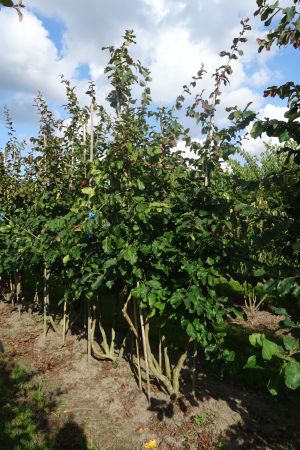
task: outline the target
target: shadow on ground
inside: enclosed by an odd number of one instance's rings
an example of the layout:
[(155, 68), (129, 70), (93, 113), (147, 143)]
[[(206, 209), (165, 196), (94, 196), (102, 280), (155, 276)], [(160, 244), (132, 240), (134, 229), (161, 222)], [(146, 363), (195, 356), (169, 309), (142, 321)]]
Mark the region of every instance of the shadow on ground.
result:
[[(227, 450), (299, 450), (300, 434), (299, 426), (300, 420), (299, 406), (300, 402), (300, 396), (298, 392), (286, 393), (278, 398), (273, 398), (267, 393), (247, 389), (215, 378), (207, 374), (201, 376), (197, 381), (195, 392), (192, 391), (192, 386), (187, 382), (179, 398), (164, 401), (152, 398), (149, 409), (156, 413), (156, 420), (162, 424), (170, 423), (170, 433), (172, 433), (172, 423), (176, 417), (176, 413), (180, 410), (187, 417), (194, 407), (203, 412), (204, 419), (202, 425), (193, 426), (189, 423), (188, 427), (180, 429), (180, 434), (189, 433), (193, 434), (193, 445), (197, 445), (198, 450), (206, 450), (220, 448)], [(182, 375), (187, 381), (190, 377), (190, 371), (186, 370)], [(221, 429), (224, 425), (224, 430), (219, 434), (215, 433), (217, 428)]]
[(54, 440), (54, 444), (53, 449), (56, 450), (88, 450), (88, 445), (86, 436), (81, 426), (79, 426), (74, 420), (69, 420), (57, 433)]
[(49, 417), (54, 410), (57, 404), (56, 398), (47, 397), (39, 386), (34, 386), (32, 383), (33, 374), (29, 373), (20, 366), (12, 363), (7, 360), (2, 352), (0, 355), (0, 449), (11, 450), (19, 449), (34, 450), (88, 450), (87, 438), (83, 430), (72, 418), (60, 428), (55, 424), (49, 422)]

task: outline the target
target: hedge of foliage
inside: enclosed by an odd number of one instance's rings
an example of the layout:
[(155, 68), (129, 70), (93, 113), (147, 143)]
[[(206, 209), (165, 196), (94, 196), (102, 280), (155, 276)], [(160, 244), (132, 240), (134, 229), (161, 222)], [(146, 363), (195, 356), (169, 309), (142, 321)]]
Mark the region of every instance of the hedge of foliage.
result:
[[(225, 61), (213, 74), (214, 88), (211, 93), (197, 93), (204, 71), (203, 66), (178, 97), (175, 106), (154, 108), (151, 96), (149, 71), (131, 57), (130, 48), (135, 42), (133, 31), (126, 31), (123, 44), (118, 48), (108, 46), (109, 62), (105, 70), (111, 85), (106, 106), (98, 104), (93, 82), (89, 86), (90, 108), (80, 106), (75, 89), (62, 77), (66, 89), (68, 121), (60, 121), (51, 111), (40, 93), (35, 102), (41, 116), (39, 134), (31, 139), (31, 151), (24, 152), (25, 144), (17, 140), (8, 110), (5, 114), (9, 139), (0, 157), (0, 269), (3, 294), (21, 308), (30, 303), (43, 304), (45, 333), (49, 324), (56, 330), (60, 327), (53, 318), (54, 310), (62, 313), (63, 334), (76, 323), (86, 324), (89, 357), (112, 360), (115, 365), (123, 355), (129, 333), (136, 337), (137, 369), (140, 375), (140, 354), (143, 349), (148, 392), (150, 396), (150, 377), (157, 379), (170, 395), (177, 395), (180, 389), (180, 372), (188, 360), (195, 361), (198, 349), (209, 360), (233, 361), (234, 353), (226, 343), (226, 324), (229, 318), (242, 313), (229, 287), (236, 282), (251, 297), (247, 306), (253, 308), (267, 299), (278, 304), (277, 312), (285, 315), (283, 340), (276, 342), (257, 332), (249, 338), (257, 353), (249, 358), (246, 367), (257, 369), (267, 363), (274, 366), (274, 374), (267, 387), (275, 395), (282, 379), (291, 390), (300, 387), (299, 345), (297, 316), (300, 295), (299, 276), (299, 146), (300, 86), (290, 82), (280, 87), (269, 87), (264, 96), (279, 96), (288, 100), (287, 121), (256, 120), (256, 114), (246, 106), (244, 110), (228, 107), (228, 126), (220, 129), (215, 118), (221, 100), (222, 88), (228, 84), (232, 72), (231, 63), (242, 56), (246, 35), (250, 30), (249, 21), (245, 20), (229, 51), (219, 54)], [(259, 42), (260, 49), (291, 43), (297, 49), (300, 32), (299, 17), (295, 6), (285, 9), (257, 0), (259, 14), (267, 27), (278, 13), (282, 15), (278, 27)], [(252, 122), (252, 137), (265, 133), (279, 138), (281, 145), (259, 164), (241, 149), (245, 130)], [(177, 111), (183, 109), (188, 119), (198, 124), (201, 141), (191, 139), (190, 132), (179, 121)], [(195, 158), (188, 158), (175, 147), (180, 139), (195, 153)], [(243, 165), (230, 157), (238, 153), (244, 156)]]

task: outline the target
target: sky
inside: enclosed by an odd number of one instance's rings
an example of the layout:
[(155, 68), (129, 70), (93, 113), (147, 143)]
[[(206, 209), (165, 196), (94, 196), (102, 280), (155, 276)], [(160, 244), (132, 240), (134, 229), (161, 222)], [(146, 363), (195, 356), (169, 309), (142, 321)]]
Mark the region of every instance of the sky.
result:
[[(244, 107), (248, 102), (253, 101), (252, 108), (260, 112), (260, 117), (283, 118), (286, 106), (277, 99), (263, 99), (263, 92), (266, 87), (292, 80), (299, 83), (299, 52), (291, 48), (274, 49), (270, 52), (257, 53), (256, 37), (263, 37), (264, 30), (259, 20), (252, 15), (257, 6), (255, 0), (89, 0), (82, 1), (65, 0), (25, 0), (24, 19), (19, 23), (16, 11), (3, 7), (0, 12), (0, 111), (6, 104), (9, 108), (19, 137), (26, 140), (36, 131), (38, 119), (36, 112), (32, 105), (37, 92), (41, 91), (51, 107), (59, 115), (63, 114), (60, 106), (65, 103), (64, 89), (60, 82), (61, 73), (76, 86), (80, 101), (87, 103), (85, 95), (89, 80), (95, 80), (97, 87), (98, 103), (103, 103), (109, 88), (104, 71), (109, 56), (100, 49), (108, 45), (120, 45), (125, 29), (134, 29), (138, 42), (133, 51), (134, 56), (150, 69), (152, 74), (152, 96), (155, 104), (172, 105), (182, 89), (182, 85), (190, 82), (192, 77), (203, 63), (209, 75), (223, 62), (218, 55), (220, 51), (229, 49), (233, 38), (240, 30), (240, 20), (249, 17), (252, 29), (247, 35), (248, 41), (243, 47), (244, 55), (234, 66), (234, 72), (222, 98), (222, 105)], [(262, 140), (249, 140), (244, 147), (253, 154), (259, 154), (263, 148)], [(0, 120), (0, 149), (5, 144), (6, 134), (1, 115)], [(209, 90), (212, 80), (208, 74), (199, 88)], [(192, 125), (192, 138), (200, 138), (199, 129)], [(221, 125), (226, 117), (222, 108), (217, 116)], [(289, 0), (281, 0), (281, 4), (289, 4)]]

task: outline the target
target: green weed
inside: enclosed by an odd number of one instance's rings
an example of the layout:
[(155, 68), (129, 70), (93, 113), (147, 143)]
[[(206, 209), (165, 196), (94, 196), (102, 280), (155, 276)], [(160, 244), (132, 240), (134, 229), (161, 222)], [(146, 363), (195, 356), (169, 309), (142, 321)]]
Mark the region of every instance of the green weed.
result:
[(208, 414), (206, 413), (200, 413), (198, 414), (193, 416), (192, 418), (192, 422), (194, 425), (198, 425), (200, 426), (204, 424), (208, 419)]

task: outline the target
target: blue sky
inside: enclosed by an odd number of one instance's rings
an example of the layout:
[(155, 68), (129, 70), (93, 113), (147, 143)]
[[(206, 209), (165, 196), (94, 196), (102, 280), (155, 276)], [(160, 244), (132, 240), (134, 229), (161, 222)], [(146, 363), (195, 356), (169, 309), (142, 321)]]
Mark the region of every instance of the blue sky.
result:
[(63, 57), (63, 35), (67, 30), (65, 25), (63, 21), (55, 17), (48, 17), (41, 14), (37, 12), (35, 12), (36, 17), (42, 22), (43, 27), (47, 30), (49, 37), (55, 46), (58, 52), (58, 57)]
[[(27, 138), (36, 130), (38, 117), (31, 105), (38, 90), (42, 91), (54, 111), (61, 116), (64, 93), (59, 81), (59, 74), (63, 73), (77, 87), (80, 100), (86, 102), (84, 94), (89, 79), (96, 81), (99, 102), (103, 102), (109, 88), (103, 72), (108, 56), (99, 50), (106, 45), (119, 44), (125, 29), (133, 28), (137, 35), (137, 44), (134, 49), (134, 55), (151, 68), (153, 80), (152, 89), (154, 103), (172, 104), (181, 90), (181, 86), (188, 82), (203, 62), (209, 73), (221, 64), (217, 53), (230, 48), (231, 38), (239, 32), (241, 18), (250, 17), (253, 29), (248, 35), (249, 42), (243, 48), (245, 55), (235, 65), (230, 87), (224, 92), (223, 101), (224, 106), (245, 106), (249, 101), (253, 101), (253, 107), (264, 115), (282, 118), (285, 104), (276, 99), (263, 99), (262, 94), (267, 86), (291, 80), (299, 83), (299, 51), (289, 48), (275, 49), (270, 52), (257, 54), (256, 38), (262, 35), (261, 23), (253, 17), (255, 0), (131, 0), (126, 2), (122, 0), (87, 0), (83, 3), (69, 0), (27, 0), (24, 19), (20, 24), (14, 11), (3, 8), (0, 12), (0, 41), (3, 45), (0, 57), (1, 70), (0, 77), (0, 108), (8, 104), (20, 138)], [(261, 142), (246, 144), (253, 153), (259, 152), (262, 147)], [(2, 121), (0, 127), (0, 148), (4, 145), (6, 138)], [(200, 86), (209, 90), (212, 81), (208, 76)], [(223, 121), (225, 116), (221, 109), (218, 120)], [(194, 137), (197, 137), (198, 130), (193, 129)]]

